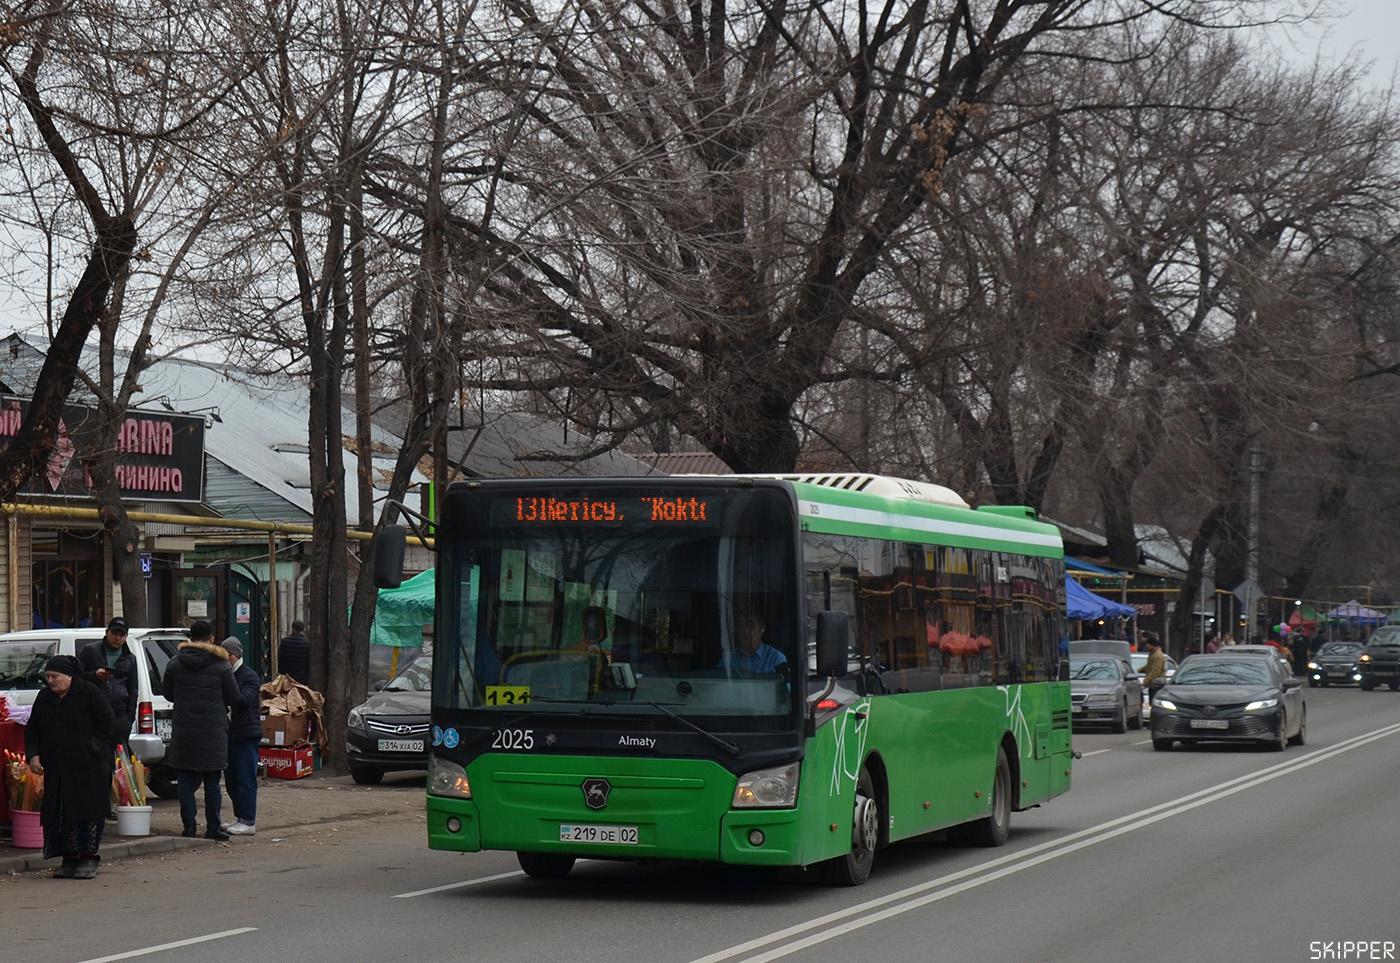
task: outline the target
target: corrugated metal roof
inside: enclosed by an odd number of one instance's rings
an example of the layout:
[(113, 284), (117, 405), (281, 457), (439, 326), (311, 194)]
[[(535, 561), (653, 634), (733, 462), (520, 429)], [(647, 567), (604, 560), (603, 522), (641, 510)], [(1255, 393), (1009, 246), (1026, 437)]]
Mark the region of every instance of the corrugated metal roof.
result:
[(717, 456), (709, 452), (680, 452), (678, 453), (652, 453), (635, 455), (636, 459), (669, 475), (694, 474), (714, 475), (733, 474), (732, 469)]
[[(305, 382), (281, 373), (251, 371), (230, 366), (173, 358), (156, 361), (141, 375), (142, 394), (132, 402), (136, 409), (206, 415), (206, 503), (222, 516), (309, 524), (312, 513), (308, 456), (309, 398)], [(30, 394), (44, 356), (14, 334), (0, 351), (0, 379), (8, 390), (18, 394)], [(400, 440), (381, 426), (372, 426), (371, 439), (387, 455), (375, 459), (375, 468), (391, 467)], [(355, 457), (346, 453), (346, 491), (354, 491)], [(354, 411), (344, 410), (344, 426), (353, 431)], [(90, 345), (85, 351), (85, 364), (96, 351)], [(346, 506), (354, 513), (356, 503), (351, 498)], [(414, 484), (428, 480), (415, 473)], [(82, 404), (77, 388), (73, 400)]]
[[(463, 471), (471, 477), (584, 477), (652, 475), (660, 472), (636, 458), (616, 450), (593, 453), (599, 447), (595, 440), (566, 432), (555, 422), (545, 417), (519, 412), (488, 411), (483, 415), (465, 411), (460, 419), (454, 418), (448, 431), (450, 463), (463, 466)], [(400, 402), (376, 406), (374, 419), (391, 432), (403, 433), (408, 407)]]

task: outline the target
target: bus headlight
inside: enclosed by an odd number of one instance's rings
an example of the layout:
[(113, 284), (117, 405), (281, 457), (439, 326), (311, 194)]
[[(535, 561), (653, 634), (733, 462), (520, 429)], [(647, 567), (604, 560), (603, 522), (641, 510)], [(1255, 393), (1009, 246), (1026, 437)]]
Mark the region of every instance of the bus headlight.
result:
[(738, 781), (732, 802), (733, 808), (792, 808), (796, 802), (800, 764), (794, 763), (788, 765), (759, 770), (744, 774)]
[(428, 788), (429, 793), (435, 795), (471, 799), (471, 793), (468, 778), (464, 768), (457, 763), (434, 756), (430, 756), (430, 770)]

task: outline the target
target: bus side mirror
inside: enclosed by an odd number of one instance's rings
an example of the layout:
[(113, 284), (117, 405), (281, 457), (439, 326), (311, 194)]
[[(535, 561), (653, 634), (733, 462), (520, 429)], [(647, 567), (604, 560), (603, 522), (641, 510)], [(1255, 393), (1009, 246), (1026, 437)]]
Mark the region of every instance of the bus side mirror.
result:
[(373, 564), (374, 585), (378, 588), (398, 588), (402, 582), (404, 561), (406, 552), (406, 527), (401, 525), (387, 525), (375, 534), (373, 540), (374, 557)]
[(847, 612), (823, 611), (817, 614), (816, 641), (816, 667), (818, 676), (843, 677), (847, 671), (851, 639), (850, 616)]

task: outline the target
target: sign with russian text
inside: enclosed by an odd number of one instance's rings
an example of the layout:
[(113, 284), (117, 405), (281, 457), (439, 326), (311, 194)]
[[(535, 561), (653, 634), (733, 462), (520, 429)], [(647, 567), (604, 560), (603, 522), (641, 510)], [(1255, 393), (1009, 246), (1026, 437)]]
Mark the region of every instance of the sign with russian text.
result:
[[(116, 447), (116, 479), (124, 498), (154, 501), (201, 502), (203, 498), (205, 418), (168, 412), (131, 410), (126, 413), (111, 443)], [(85, 406), (65, 405), (58, 426), (58, 438), (44, 469), (34, 475), (19, 493), (31, 496), (89, 496), (92, 482), (78, 455), (98, 442), (97, 410)], [(19, 431), (29, 405), (28, 398), (0, 397), (0, 447), (6, 446)]]

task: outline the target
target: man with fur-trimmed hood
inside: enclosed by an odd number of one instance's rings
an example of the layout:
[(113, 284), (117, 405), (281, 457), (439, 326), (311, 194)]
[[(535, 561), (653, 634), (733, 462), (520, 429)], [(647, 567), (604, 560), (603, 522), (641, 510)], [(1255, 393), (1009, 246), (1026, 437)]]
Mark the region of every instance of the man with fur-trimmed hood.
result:
[(184, 837), (196, 837), (196, 788), (203, 786), (206, 821), (205, 838), (224, 841), (231, 837), (221, 828), (221, 775), (228, 762), (228, 710), (239, 702), (240, 696), (228, 652), (214, 641), (212, 627), (208, 621), (198, 620), (189, 627), (190, 640), (179, 645), (177, 654), (168, 664), (163, 681), (164, 692), (173, 704), (172, 737), (167, 756), (171, 766), (177, 770), (179, 798)]

